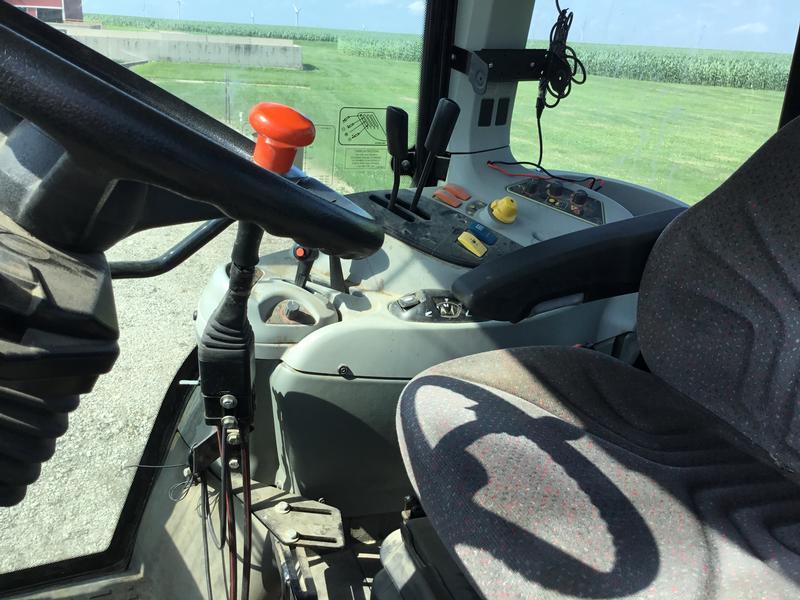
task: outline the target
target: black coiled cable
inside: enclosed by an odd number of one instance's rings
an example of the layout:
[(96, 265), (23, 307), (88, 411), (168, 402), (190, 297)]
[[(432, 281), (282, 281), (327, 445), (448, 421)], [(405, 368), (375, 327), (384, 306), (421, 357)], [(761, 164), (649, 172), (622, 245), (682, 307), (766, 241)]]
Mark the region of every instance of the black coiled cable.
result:
[(536, 109), (536, 114), (539, 148), (539, 152), (537, 164), (541, 165), (543, 156), (543, 140), (541, 126), (541, 117), (545, 108), (554, 108), (571, 93), (573, 84), (578, 85), (585, 83), (587, 76), (585, 67), (578, 57), (574, 49), (567, 44), (568, 35), (575, 15), (567, 9), (561, 10), (559, 0), (555, 0), (558, 16), (550, 32), (548, 54), (548, 62), (545, 74), (540, 81)]

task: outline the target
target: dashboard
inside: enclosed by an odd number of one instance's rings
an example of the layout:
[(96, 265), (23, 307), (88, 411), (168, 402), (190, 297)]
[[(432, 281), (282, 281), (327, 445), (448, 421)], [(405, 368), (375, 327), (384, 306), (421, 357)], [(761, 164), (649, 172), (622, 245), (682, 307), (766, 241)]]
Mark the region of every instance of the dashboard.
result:
[(565, 178), (529, 176), (521, 178), (508, 176), (490, 171), (485, 178), (472, 179), (469, 186), (453, 182), (434, 187), (425, 188), (417, 206), (411, 210), (413, 191), (401, 189), (393, 209), (389, 210), (389, 190), (351, 194), (347, 197), (381, 224), (387, 234), (425, 253), (458, 266), (473, 267), (546, 239), (574, 231), (632, 217), (630, 212), (600, 190), (590, 188), (598, 183), (592, 178), (572, 181)]

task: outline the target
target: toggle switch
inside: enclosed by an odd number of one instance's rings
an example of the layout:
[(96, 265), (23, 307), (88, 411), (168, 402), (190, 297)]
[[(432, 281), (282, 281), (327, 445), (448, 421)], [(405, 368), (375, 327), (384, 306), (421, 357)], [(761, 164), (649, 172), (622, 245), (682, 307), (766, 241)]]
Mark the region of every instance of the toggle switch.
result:
[(462, 200), (458, 199), (445, 189), (437, 189), (433, 194), (433, 197), (446, 204), (454, 208), (459, 208), (462, 204)]
[(477, 222), (472, 222), (467, 229), (481, 241), (490, 246), (496, 243), (498, 237), (489, 228), (482, 224)]
[(487, 250), (486, 246), (477, 238), (473, 234), (468, 231), (464, 231), (458, 236), (457, 241), (459, 244), (471, 253), (479, 258), (483, 257), (486, 254)]

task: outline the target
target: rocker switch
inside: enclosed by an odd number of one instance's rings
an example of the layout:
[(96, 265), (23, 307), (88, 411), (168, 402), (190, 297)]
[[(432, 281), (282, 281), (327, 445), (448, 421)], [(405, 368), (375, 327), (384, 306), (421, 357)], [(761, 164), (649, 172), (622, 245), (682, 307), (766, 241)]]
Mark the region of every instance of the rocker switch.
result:
[(404, 310), (408, 310), (420, 304), (420, 300), (416, 294), (412, 293), (413, 294), (408, 294), (402, 297), (397, 300), (397, 304)]

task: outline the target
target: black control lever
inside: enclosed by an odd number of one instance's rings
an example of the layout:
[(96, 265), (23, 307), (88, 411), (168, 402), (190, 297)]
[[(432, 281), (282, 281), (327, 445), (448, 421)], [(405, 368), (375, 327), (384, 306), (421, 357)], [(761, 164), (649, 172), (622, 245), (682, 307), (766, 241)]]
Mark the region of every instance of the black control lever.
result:
[[(228, 289), (217, 307), (208, 320), (198, 345), (198, 360), (201, 390), (205, 405), (206, 422), (210, 425), (219, 425), (225, 416), (232, 416), (242, 423), (251, 424), (254, 408), (253, 384), (254, 380), (254, 334), (247, 315), (247, 302), (253, 287), (258, 278), (259, 245), (264, 232), (259, 226), (252, 223), (240, 222), (231, 256)], [(229, 405), (222, 401), (228, 397), (235, 398)]]
[(423, 189), (434, 165), (437, 155), (445, 151), (450, 139), (461, 109), (454, 101), (447, 98), (440, 98), (424, 145), (428, 153), (411, 205), (411, 210), (415, 211)]
[(408, 116), (407, 112), (400, 108), (392, 106), (388, 106), (386, 112), (386, 125), (387, 147), (389, 153), (393, 160), (393, 168), (394, 178), (393, 185), (388, 205), (388, 210), (393, 211), (399, 190), (401, 169), (402, 161), (407, 160), (408, 152)]
[(310, 276), (311, 271), (314, 263), (319, 256), (319, 250), (299, 245), (295, 245), (293, 249), (293, 256), (298, 261), (298, 265), (295, 277), (295, 283), (298, 287), (305, 288)]

